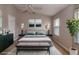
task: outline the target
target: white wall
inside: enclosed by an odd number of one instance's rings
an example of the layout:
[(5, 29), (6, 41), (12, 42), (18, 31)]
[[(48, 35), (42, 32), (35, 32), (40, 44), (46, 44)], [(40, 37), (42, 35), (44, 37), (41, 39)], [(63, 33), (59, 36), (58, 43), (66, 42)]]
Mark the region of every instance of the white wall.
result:
[(8, 29), (8, 15), (11, 15), (15, 17), (16, 18), (15, 23), (15, 33), (16, 31), (15, 35), (17, 39), (18, 37), (18, 33), (17, 26), (17, 22), (16, 22), (18, 18), (19, 20), (18, 14), (19, 16), (20, 11), (19, 13), (19, 9), (18, 11), (13, 5), (2, 5), (4, 4), (0, 5), (0, 9), (2, 12), (2, 25), (3, 29), (6, 28), (4, 29)]
[[(72, 38), (67, 27), (66, 22), (67, 20), (73, 17), (74, 9), (74, 5), (69, 5), (69, 6), (65, 8), (65, 9), (58, 13), (54, 16), (52, 18), (52, 23), (54, 19), (55, 20), (57, 17), (60, 18), (60, 35), (58, 36), (55, 35), (53, 36), (54, 40), (59, 41), (57, 42), (61, 43), (61, 45), (65, 48), (67, 49), (65, 50), (69, 50), (71, 48), (72, 44)], [(53, 25), (53, 23), (51, 24)], [(52, 27), (53, 27), (54, 26), (52, 26)]]
[[(18, 29), (20, 34), (21, 27), (21, 23), (24, 23), (25, 27), (24, 25), (24, 30), (28, 30), (28, 26), (27, 26), (29, 18), (30, 19), (42, 19), (42, 28), (39, 30), (48, 30), (44, 27), (49, 24), (50, 24), (51, 27), (51, 18), (47, 16), (43, 15), (35, 14), (23, 13), (22, 14), (18, 16), (21, 18), (16, 21), (20, 23), (18, 23)], [(30, 29), (33, 30), (33, 29), (34, 28)], [(51, 28), (50, 29), (51, 31)]]

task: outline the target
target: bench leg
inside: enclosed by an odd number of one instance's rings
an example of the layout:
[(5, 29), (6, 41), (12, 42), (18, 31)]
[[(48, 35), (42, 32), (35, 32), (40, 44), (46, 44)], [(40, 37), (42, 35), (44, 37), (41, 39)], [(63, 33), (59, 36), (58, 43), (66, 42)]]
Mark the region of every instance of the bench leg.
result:
[(18, 49), (16, 49), (16, 55), (18, 55)]
[(48, 52), (50, 56), (50, 47), (48, 47)]

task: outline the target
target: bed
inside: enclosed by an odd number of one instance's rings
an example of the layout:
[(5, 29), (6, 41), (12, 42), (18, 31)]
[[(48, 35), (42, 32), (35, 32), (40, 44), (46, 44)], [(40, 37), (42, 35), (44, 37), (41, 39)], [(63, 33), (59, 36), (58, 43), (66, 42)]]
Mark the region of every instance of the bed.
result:
[(51, 40), (48, 36), (44, 35), (25, 35), (24, 37), (18, 40), (16, 45), (17, 49), (16, 55), (17, 54), (19, 54), (17, 53), (21, 50), (47, 50), (49, 53), (50, 55), (50, 48), (52, 45)]

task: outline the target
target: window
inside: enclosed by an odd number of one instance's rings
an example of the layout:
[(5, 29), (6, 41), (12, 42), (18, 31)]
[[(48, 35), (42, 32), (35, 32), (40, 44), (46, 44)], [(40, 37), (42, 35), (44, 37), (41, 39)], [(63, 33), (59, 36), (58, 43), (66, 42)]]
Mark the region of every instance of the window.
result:
[(29, 27), (41, 27), (42, 21), (41, 19), (29, 19), (28, 23), (29, 21)]
[(41, 27), (41, 24), (36, 24), (36, 27)]
[[(79, 8), (77, 8), (76, 10), (75, 8), (74, 17), (75, 19), (79, 19)], [(74, 42), (79, 44), (79, 32), (75, 35), (74, 40), (75, 38)]]
[(0, 28), (2, 28), (2, 16), (0, 16)]
[(2, 32), (2, 13), (0, 9), (0, 35)]
[(29, 24), (29, 27), (34, 27), (34, 24)]
[(29, 27), (34, 27), (35, 26), (34, 23), (35, 23), (34, 19), (29, 19), (28, 24)]
[(79, 9), (75, 9), (74, 16), (75, 19), (79, 19)]
[(36, 27), (41, 27), (42, 21), (41, 19), (36, 19), (35, 23)]
[(54, 34), (58, 36), (59, 36), (59, 29), (60, 25), (59, 18), (56, 18), (54, 21)]

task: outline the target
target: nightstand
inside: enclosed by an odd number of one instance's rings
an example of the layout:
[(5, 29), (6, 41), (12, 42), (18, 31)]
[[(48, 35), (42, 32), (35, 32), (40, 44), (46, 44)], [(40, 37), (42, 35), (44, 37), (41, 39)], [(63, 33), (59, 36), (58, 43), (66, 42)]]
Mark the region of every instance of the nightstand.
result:
[(50, 38), (52, 38), (52, 34), (48, 34), (46, 35)]
[(17, 39), (23, 38), (21, 37), (25, 36), (25, 34), (19, 34), (18, 36), (20, 37)]

